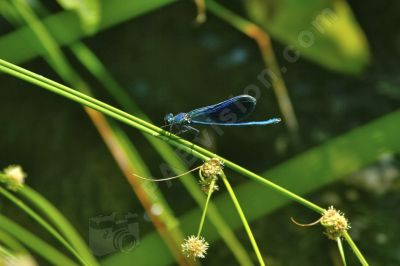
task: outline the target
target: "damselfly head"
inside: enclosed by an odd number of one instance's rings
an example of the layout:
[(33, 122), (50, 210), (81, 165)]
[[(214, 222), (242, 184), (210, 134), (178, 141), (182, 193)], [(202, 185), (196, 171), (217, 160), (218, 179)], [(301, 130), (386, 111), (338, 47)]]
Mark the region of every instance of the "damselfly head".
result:
[(165, 115), (164, 120), (165, 122), (169, 124), (173, 122), (174, 115), (171, 113), (169, 113)]

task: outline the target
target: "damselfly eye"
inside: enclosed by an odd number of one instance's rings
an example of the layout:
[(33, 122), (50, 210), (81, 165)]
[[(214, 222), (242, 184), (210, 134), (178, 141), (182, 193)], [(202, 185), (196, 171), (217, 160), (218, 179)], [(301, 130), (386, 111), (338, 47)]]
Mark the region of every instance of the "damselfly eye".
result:
[(170, 123), (172, 122), (173, 118), (174, 117), (172, 113), (167, 113), (169, 114), (165, 115), (164, 120), (165, 122)]

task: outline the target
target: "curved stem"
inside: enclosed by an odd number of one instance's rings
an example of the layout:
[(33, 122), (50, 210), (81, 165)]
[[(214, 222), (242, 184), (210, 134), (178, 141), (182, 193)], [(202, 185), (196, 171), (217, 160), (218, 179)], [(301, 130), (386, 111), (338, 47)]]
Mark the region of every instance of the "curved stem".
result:
[(1, 243), (14, 253), (24, 253), (29, 254), (28, 250), (20, 243), (10, 235), (3, 230), (0, 230), (0, 243)]
[(319, 223), (320, 223), (320, 222), (322, 219), (322, 217), (321, 217), (317, 220), (313, 222), (305, 224), (297, 222), (293, 217), (290, 217), (291, 221), (295, 224), (299, 226), (306, 227), (313, 226)]
[(0, 228), (8, 233), (17, 239), (28, 247), (36, 252), (44, 258), (53, 265), (68, 266), (78, 265), (56, 249), (51, 246), (39, 238), (5, 216), (0, 214)]
[(87, 246), (85, 242), (76, 230), (57, 208), (49, 202), (49, 201), (36, 191), (28, 186), (23, 186), (21, 190), (19, 190), (19, 194), (32, 204), (34, 207), (44, 215), (72, 246), (89, 265), (98, 265), (97, 261), (94, 257), (91, 251)]
[(166, 181), (174, 179), (187, 175), (192, 172), (197, 170), (202, 166), (199, 166), (195, 168), (178, 175), (170, 177), (159, 179), (143, 177), (139, 175), (135, 174), (132, 174), (135, 176), (141, 179), (153, 182), (159, 182)]
[(28, 206), (22, 201), (6, 190), (4, 188), (0, 187), (0, 193), (24, 211), (35, 220), (43, 227), (52, 235), (67, 249), (84, 265), (89, 265), (79, 254), (57, 231), (47, 222), (41, 217), (32, 209)]

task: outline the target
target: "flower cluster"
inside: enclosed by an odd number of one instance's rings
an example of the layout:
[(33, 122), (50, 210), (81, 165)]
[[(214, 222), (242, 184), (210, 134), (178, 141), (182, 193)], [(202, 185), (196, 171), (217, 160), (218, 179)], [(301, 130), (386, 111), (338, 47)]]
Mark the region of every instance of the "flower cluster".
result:
[(219, 190), (219, 186), (216, 183), (218, 176), (222, 174), (223, 172), (223, 165), (222, 161), (217, 158), (212, 158), (203, 164), (200, 168), (200, 176), (201, 178), (199, 182), (201, 186), (202, 191), (207, 194)]
[(335, 240), (339, 237), (341, 237), (345, 231), (347, 231), (350, 227), (350, 225), (347, 219), (344, 215), (345, 214), (337, 210), (332, 206), (331, 206), (326, 210), (325, 210), (322, 217), (321, 216), (321, 221), (320, 221), (323, 226), (327, 228), (325, 233), (330, 239)]
[(219, 186), (214, 182), (213, 183), (214, 178), (205, 178), (207, 179), (200, 180), (199, 183), (201, 185), (201, 189), (205, 194), (212, 193), (219, 190)]
[(215, 178), (223, 173), (223, 163), (220, 159), (216, 158), (212, 158), (203, 164), (200, 169), (200, 174), (205, 178)]
[(11, 190), (16, 191), (22, 187), (24, 183), (26, 177), (26, 173), (23, 171), (21, 166), (17, 165), (11, 165), (4, 169), (2, 173), (0, 173), (0, 182), (5, 184), (7, 188)]
[(192, 259), (200, 258), (204, 258), (209, 245), (205, 240), (203, 237), (197, 237), (193, 235), (188, 237), (187, 237), (181, 245), (182, 249), (182, 252), (189, 258), (194, 258)]

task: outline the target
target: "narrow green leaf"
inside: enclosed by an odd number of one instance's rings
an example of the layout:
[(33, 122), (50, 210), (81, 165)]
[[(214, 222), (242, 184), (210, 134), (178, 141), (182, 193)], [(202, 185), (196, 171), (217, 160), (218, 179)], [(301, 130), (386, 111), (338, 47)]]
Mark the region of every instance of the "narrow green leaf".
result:
[(53, 265), (67, 266), (78, 265), (54, 248), (36, 236), (6, 217), (0, 214), (0, 228), (17, 239), (31, 249), (48, 261)]
[(98, 264), (96, 260), (87, 246), (85, 242), (81, 237), (76, 230), (62, 214), (60, 211), (45, 198), (34, 190), (27, 186), (24, 186), (19, 192), (21, 196), (25, 198), (28, 201), (44, 215), (58, 230), (65, 238), (79, 253), (90, 265), (96, 265)]
[(67, 249), (74, 255), (76, 256), (76, 257), (82, 264), (87, 265), (86, 263), (76, 250), (55, 230), (52, 226), (37, 213), (31, 208), (22, 201), (2, 187), (0, 187), (0, 194), (1, 194), (12, 202), (30, 216), (37, 222), (46, 230), (51, 234)]
[(19, 16), (13, 6), (9, 1), (4, 0), (0, 0), (0, 15), (4, 17), (8, 22), (13, 24), (16, 25), (20, 25), (22, 22)]
[(0, 244), (1, 242), (3, 246), (5, 246), (14, 253), (23, 253), (27, 254), (28, 252), (23, 245), (22, 245), (14, 238), (9, 234), (7, 234), (4, 230), (0, 230)]

